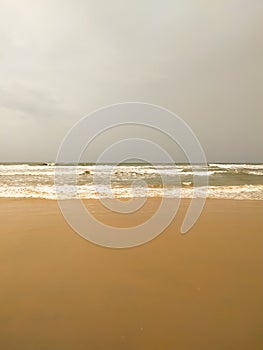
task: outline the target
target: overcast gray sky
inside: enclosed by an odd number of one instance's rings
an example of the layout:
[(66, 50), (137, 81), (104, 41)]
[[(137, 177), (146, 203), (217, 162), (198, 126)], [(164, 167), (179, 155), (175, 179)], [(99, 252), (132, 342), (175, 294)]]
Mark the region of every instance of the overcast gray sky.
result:
[[(0, 161), (51, 161), (55, 159), (58, 147), (64, 135), (76, 121), (99, 107), (119, 102), (138, 101), (160, 105), (173, 111), (187, 122), (199, 138), (209, 161), (234, 162), (263, 162), (263, 4), (262, 0), (192, 0), (111, 0), (0, 0)], [(90, 160), (96, 156), (96, 147), (92, 148)], [(105, 140), (99, 138), (98, 151)]]

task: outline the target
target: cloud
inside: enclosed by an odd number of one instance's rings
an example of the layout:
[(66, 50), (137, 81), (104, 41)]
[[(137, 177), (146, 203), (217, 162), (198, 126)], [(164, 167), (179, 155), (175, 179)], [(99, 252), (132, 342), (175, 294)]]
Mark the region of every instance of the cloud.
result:
[(7, 109), (21, 112), (24, 116), (28, 115), (36, 117), (47, 117), (54, 116), (59, 113), (62, 113), (61, 107), (57, 99), (53, 95), (46, 91), (39, 89), (35, 88), (31, 88), (19, 85), (14, 85), (7, 88), (0, 85), (0, 107)]

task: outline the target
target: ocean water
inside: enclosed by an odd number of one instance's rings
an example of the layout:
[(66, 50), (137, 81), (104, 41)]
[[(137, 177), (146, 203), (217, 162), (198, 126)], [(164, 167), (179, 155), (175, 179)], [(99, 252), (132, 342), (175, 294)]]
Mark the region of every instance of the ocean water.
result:
[(108, 198), (154, 197), (162, 196), (187, 198), (198, 197), (198, 191), (194, 193), (193, 188), (203, 190), (208, 180), (206, 194), (208, 198), (263, 200), (263, 164), (218, 164), (212, 163), (205, 166), (198, 165), (192, 166), (188, 164), (164, 164), (160, 165), (138, 164), (125, 164), (116, 166), (109, 164), (100, 165), (90, 164), (83, 164), (79, 166), (31, 163), (29, 164), (0, 164), (0, 197), (13, 198), (24, 198), (67, 199), (79, 197), (84, 199), (95, 198)]

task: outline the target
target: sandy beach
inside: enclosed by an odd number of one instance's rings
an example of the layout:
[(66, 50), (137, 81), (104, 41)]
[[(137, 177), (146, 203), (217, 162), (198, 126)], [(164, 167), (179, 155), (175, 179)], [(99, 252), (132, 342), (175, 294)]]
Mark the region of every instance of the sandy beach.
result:
[[(1, 263), (0, 348), (5, 350), (102, 349), (167, 349), (189, 350), (206, 349), (247, 349), (260, 350), (263, 346), (263, 228), (263, 201), (207, 200), (204, 212), (196, 224), (186, 236), (180, 235), (179, 229), (188, 201), (184, 200), (177, 216), (173, 222), (159, 237), (140, 247), (120, 250), (105, 248), (92, 244), (73, 232), (64, 220), (55, 201), (22, 199), (0, 199), (1, 232), (0, 237)], [(116, 225), (121, 223), (115, 214), (110, 215), (95, 199), (86, 202), (101, 218), (105, 217), (108, 223)], [(155, 210), (158, 200), (151, 199), (145, 209), (138, 222)], [(136, 213), (125, 218), (128, 225), (136, 219)]]

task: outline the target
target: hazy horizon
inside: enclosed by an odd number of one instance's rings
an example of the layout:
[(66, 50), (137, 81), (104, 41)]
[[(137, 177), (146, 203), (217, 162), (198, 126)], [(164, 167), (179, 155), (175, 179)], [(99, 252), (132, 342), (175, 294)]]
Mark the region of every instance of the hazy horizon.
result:
[[(26, 164), (31, 165), (50, 165), (67, 166), (76, 165), (73, 163), (58, 163), (50, 161), (23, 161), (19, 162), (0, 162), (0, 165), (17, 165), (15, 164), (22, 165)], [(148, 165), (151, 163), (145, 162), (131, 162), (127, 161), (127, 162), (116, 163), (116, 162), (83, 162), (78, 163), (79, 166), (83, 165), (140, 165), (140, 164), (144, 165)], [(262, 165), (263, 163), (263, 162), (221, 162), (211, 161), (206, 163), (208, 164), (207, 165), (217, 164), (242, 165), (244, 164), (249, 165)], [(156, 162), (150, 164), (155, 165), (190, 165), (192, 166), (197, 165), (203, 165), (200, 163), (178, 162)]]

